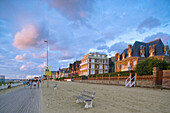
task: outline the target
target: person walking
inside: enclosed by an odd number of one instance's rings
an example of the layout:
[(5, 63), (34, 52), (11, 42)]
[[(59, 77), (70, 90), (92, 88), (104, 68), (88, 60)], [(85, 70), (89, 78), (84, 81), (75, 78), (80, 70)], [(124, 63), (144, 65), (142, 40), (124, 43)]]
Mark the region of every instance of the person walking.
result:
[(24, 88), (26, 88), (26, 85), (25, 87), (26, 83), (25, 78), (23, 82)]
[(37, 82), (37, 88), (39, 88), (39, 79)]
[(34, 88), (36, 88), (36, 81), (33, 82)]
[(30, 80), (30, 89), (32, 89), (32, 80)]

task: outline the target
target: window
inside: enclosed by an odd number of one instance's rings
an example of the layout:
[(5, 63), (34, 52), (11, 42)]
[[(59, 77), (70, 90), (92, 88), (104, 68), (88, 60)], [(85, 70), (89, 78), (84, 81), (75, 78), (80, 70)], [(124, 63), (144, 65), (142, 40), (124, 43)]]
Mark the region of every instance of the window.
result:
[(129, 56), (130, 58), (130, 54), (129, 52)]
[(105, 65), (105, 69), (107, 69), (107, 65)]
[(124, 64), (122, 64), (122, 68), (124, 68)]
[(102, 55), (99, 56), (102, 57)]
[(119, 63), (117, 66), (117, 69), (119, 69)]
[(95, 74), (93, 69), (92, 71), (91, 69), (91, 74)]
[(136, 61), (133, 61), (133, 65), (135, 66), (136, 65)]
[(100, 65), (100, 69), (103, 69), (103, 65)]
[(102, 63), (102, 59), (100, 59), (100, 63)]
[(91, 64), (91, 68), (94, 69), (94, 64)]
[(91, 62), (94, 62), (94, 59), (91, 59)]
[(102, 74), (104, 72), (101, 70), (100, 69), (99, 74)]

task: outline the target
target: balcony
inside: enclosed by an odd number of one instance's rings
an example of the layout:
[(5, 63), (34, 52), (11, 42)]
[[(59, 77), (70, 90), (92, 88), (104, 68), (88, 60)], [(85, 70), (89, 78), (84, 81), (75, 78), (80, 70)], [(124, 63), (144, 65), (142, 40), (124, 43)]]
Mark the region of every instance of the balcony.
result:
[(80, 71), (89, 69), (87, 68), (81, 68)]
[(80, 66), (83, 65), (87, 64), (89, 62), (84, 62), (80, 64)]

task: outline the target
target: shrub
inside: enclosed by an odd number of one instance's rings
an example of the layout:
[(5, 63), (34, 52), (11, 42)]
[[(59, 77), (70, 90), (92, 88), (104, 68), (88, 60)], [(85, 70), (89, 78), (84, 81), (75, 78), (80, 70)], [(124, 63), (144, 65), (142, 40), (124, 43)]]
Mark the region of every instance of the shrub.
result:
[(157, 59), (150, 58), (146, 58), (146, 59), (140, 61), (136, 66), (136, 71), (138, 75), (152, 75), (153, 74), (152, 70), (153, 72), (153, 67), (159, 67), (160, 70), (164, 70), (168, 69), (169, 66), (167, 65), (169, 64), (164, 61)]

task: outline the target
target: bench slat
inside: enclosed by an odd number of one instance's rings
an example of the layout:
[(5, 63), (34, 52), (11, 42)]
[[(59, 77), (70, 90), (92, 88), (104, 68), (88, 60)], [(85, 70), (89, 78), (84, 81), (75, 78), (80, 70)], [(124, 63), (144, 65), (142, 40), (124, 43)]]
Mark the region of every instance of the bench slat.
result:
[(87, 93), (94, 95), (95, 95), (95, 92), (91, 92), (84, 90), (81, 91)]
[(76, 95), (76, 97), (82, 99), (86, 101), (91, 101), (91, 99), (88, 99), (82, 96), (78, 95)]
[(82, 93), (81, 95), (87, 97), (91, 99), (95, 98), (93, 97)]

